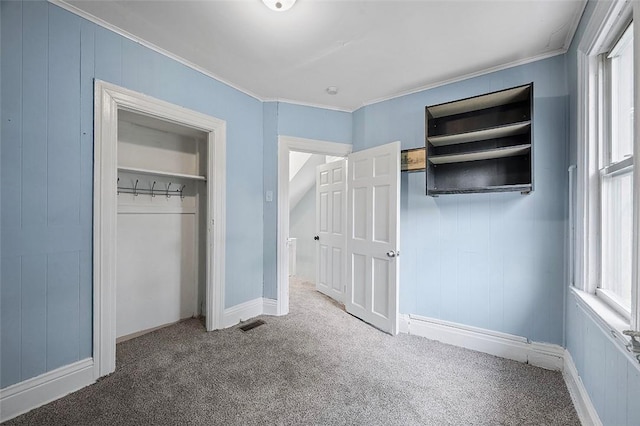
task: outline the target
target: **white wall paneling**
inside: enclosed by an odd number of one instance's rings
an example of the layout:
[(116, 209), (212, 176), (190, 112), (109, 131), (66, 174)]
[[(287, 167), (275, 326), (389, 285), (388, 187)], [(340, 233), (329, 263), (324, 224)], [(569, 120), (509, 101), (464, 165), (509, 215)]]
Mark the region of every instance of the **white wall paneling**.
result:
[(196, 237), (198, 224), (198, 216), (195, 212), (165, 211), (156, 212), (147, 210), (134, 213), (119, 211), (118, 220), (116, 323), (117, 338), (119, 338), (191, 317), (199, 314), (198, 304), (199, 298), (198, 254), (203, 248), (198, 246)]
[(206, 133), (127, 111), (120, 111), (118, 118), (118, 194), (116, 304), (116, 338), (121, 339), (201, 314), (199, 302), (205, 298), (199, 292), (205, 289), (200, 264), (204, 259), (200, 254), (206, 251), (206, 239), (198, 238), (201, 222), (206, 216), (198, 206), (206, 201)]

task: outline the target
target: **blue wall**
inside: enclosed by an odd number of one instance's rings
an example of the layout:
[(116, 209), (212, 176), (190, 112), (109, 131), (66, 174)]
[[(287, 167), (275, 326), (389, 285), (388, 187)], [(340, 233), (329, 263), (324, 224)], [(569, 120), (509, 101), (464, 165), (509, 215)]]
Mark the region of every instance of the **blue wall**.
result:
[(151, 50), (45, 2), (3, 2), (1, 6), (2, 78), (1, 217), (1, 341), (0, 388), (90, 356), (92, 347), (92, 204), (93, 144), (93, 79), (100, 79), (220, 118), (227, 121), (227, 245), (225, 306), (231, 306), (263, 295), (262, 218), (263, 104), (257, 100)]
[[(262, 102), (59, 8), (43, 2), (0, 2), (1, 78), (0, 225), (0, 388), (91, 356), (91, 290), (93, 134), (93, 78), (101, 79), (227, 120), (227, 277), (225, 306), (231, 306), (259, 297), (276, 298), (277, 137), (285, 135), (354, 144), (354, 151), (400, 139), (403, 149), (424, 146), (424, 106), (535, 82), (534, 138), (535, 190), (531, 195), (509, 194), (480, 194), (425, 197), (424, 173), (401, 174), (401, 311), (519, 335), (536, 340), (566, 345), (603, 422), (609, 425), (636, 424), (640, 414), (640, 370), (565, 289), (566, 244), (567, 166), (576, 162), (576, 46), (586, 25), (583, 19), (571, 49), (564, 55), (432, 89), (361, 108), (352, 114), (278, 102)], [(264, 201), (265, 191), (274, 191), (273, 202)], [(584, 16), (590, 16), (594, 4), (590, 1)]]
[(523, 336), (535, 341), (563, 344), (563, 308), (565, 265), (565, 241), (567, 178), (567, 91), (564, 55), (443, 86), (364, 107), (354, 113), (354, 151), (397, 140), (401, 140), (403, 149), (424, 146), (424, 106), (463, 98), (534, 82), (534, 165), (535, 192), (525, 196), (515, 193), (447, 195), (435, 198), (425, 196), (425, 172), (402, 174), (401, 191), (401, 228), (400, 311)]
[(264, 106), (264, 156), (263, 160), (264, 176), (264, 192), (273, 191), (273, 202), (264, 201), (264, 244), (263, 248), (264, 258), (263, 262), (264, 274), (264, 298), (277, 299), (277, 281), (276, 260), (277, 238), (277, 195), (278, 151), (278, 135), (295, 137), (350, 144), (352, 135), (352, 114), (345, 112), (279, 102), (266, 102)]
[[(615, 342), (608, 331), (599, 326), (590, 311), (585, 308), (567, 288), (566, 319), (566, 346), (574, 361), (577, 370), (603, 424), (614, 426), (640, 424), (640, 364), (631, 358), (626, 350), (621, 348), (619, 343)], [(569, 125), (570, 129), (569, 138), (570, 145), (569, 154), (570, 164), (577, 164), (577, 147), (579, 142), (577, 136), (577, 116), (578, 112), (577, 97), (578, 92), (577, 79), (577, 49), (589, 19), (595, 7), (595, 2), (589, 2), (570, 48), (566, 55), (569, 98)]]

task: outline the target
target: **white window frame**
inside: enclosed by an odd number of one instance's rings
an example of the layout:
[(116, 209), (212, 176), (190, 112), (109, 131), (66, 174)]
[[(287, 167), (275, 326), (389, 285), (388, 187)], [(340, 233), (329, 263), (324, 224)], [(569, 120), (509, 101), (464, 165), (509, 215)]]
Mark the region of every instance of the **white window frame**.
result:
[[(640, 38), (638, 33), (640, 26), (640, 6), (638, 2), (617, 0), (612, 2), (597, 2), (578, 48), (577, 55), (578, 78), (577, 97), (578, 112), (577, 135), (578, 140), (577, 153), (577, 215), (576, 238), (576, 278), (573, 284), (576, 288), (586, 293), (595, 294), (603, 301), (595, 311), (602, 317), (610, 317), (610, 313), (600, 313), (602, 306), (619, 313), (624, 313), (624, 308), (619, 312), (612, 300), (606, 297), (606, 293), (598, 290), (600, 279), (600, 181), (599, 142), (605, 135), (606, 128), (600, 115), (602, 70), (600, 54), (606, 50), (632, 20), (636, 22), (634, 26), (634, 70), (640, 70)], [(633, 219), (632, 290), (631, 315), (624, 320), (626, 326), (640, 331), (640, 295), (638, 289), (640, 282), (639, 278), (640, 248), (640, 171), (634, 174)], [(639, 105), (640, 72), (636, 71), (634, 85), (634, 143), (633, 154), (634, 158), (640, 158), (640, 144), (638, 140), (640, 134)]]

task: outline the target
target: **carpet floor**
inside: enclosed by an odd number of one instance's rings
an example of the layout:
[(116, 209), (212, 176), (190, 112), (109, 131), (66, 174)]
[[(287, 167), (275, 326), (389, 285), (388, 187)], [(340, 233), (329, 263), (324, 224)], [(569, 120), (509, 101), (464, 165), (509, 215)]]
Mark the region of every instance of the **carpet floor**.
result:
[(9, 421), (7, 425), (412, 425), (580, 425), (561, 373), (555, 372), (409, 335), (389, 336), (352, 317), (330, 299), (316, 292), (312, 284), (291, 280), (290, 314), (284, 317), (260, 317), (267, 323), (244, 333), (238, 327), (207, 333), (199, 320), (188, 320), (117, 345), (117, 368), (116, 372), (81, 390)]

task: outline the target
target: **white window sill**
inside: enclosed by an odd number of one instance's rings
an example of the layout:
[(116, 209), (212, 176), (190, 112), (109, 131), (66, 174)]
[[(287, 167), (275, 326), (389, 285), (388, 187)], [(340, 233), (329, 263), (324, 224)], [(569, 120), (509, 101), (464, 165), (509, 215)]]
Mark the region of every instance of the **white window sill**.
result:
[(630, 325), (629, 320), (625, 318), (596, 295), (579, 290), (574, 287), (570, 287), (571, 292), (576, 296), (576, 299), (586, 312), (590, 314), (598, 325), (606, 332), (620, 349), (631, 359), (640, 362), (640, 358), (637, 358), (627, 347), (630, 343), (630, 337), (624, 335), (621, 331), (630, 329)]

